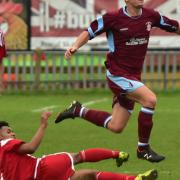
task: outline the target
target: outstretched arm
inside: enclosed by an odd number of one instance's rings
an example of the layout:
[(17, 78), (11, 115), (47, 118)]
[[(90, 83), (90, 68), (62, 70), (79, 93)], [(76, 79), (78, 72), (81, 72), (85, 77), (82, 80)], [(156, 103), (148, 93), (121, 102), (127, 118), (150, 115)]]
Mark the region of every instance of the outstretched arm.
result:
[(50, 117), (51, 113), (52, 112), (43, 112), (41, 116), (40, 125), (37, 131), (31, 140), (32, 141), (23, 144), (19, 147), (18, 152), (22, 154), (30, 154), (34, 153), (39, 146), (44, 136), (46, 127), (47, 127), (48, 123), (48, 118)]
[(89, 35), (88, 31), (83, 31), (78, 37), (75, 42), (71, 47), (67, 49), (65, 53), (65, 57), (66, 59), (70, 59), (73, 54), (82, 46), (86, 43), (87, 43), (89, 39)]

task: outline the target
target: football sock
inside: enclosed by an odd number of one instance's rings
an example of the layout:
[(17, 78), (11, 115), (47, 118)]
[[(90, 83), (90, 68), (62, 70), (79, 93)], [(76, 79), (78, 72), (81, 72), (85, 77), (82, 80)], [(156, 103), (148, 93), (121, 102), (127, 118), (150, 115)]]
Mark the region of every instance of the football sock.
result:
[(132, 176), (125, 174), (119, 174), (108, 172), (98, 172), (96, 175), (96, 180), (135, 180), (136, 176)]
[(88, 149), (80, 151), (79, 153), (81, 157), (82, 161), (80, 162), (95, 162), (107, 159), (114, 158), (114, 159), (118, 157), (119, 157), (119, 151), (114, 151), (106, 149), (100, 148), (91, 148), (93, 149)]
[(138, 143), (138, 151), (142, 151), (149, 148), (149, 144), (145, 145), (139, 145)]
[(150, 136), (153, 125), (152, 117), (154, 113), (154, 109), (143, 107), (142, 106), (140, 113), (139, 112), (138, 123), (138, 128), (139, 142), (143, 143), (147, 143), (147, 145), (150, 137)]
[(139, 151), (143, 151), (145, 149), (149, 148), (149, 144), (148, 143), (144, 143), (138, 142), (138, 149)]
[(80, 114), (82, 118), (98, 126), (104, 127), (106, 128), (108, 123), (111, 119), (112, 117), (110, 113), (104, 111), (100, 111), (89, 109), (82, 107), (81, 111), (80, 109)]

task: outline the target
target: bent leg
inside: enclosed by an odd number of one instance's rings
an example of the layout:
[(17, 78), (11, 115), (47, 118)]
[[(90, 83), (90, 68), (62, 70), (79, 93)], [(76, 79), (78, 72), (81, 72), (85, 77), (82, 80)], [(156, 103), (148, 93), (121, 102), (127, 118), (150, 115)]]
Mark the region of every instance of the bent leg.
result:
[(112, 117), (112, 118), (107, 124), (107, 128), (112, 131), (116, 133), (121, 133), (126, 126), (130, 117), (131, 114), (130, 114), (128, 110), (123, 107), (118, 103), (116, 103), (113, 108)]
[(125, 97), (125, 95), (121, 95), (121, 93), (120, 92), (118, 96), (114, 95), (113, 101), (113, 105), (112, 116), (108, 113), (104, 111), (100, 111), (84, 108), (82, 115), (82, 117), (86, 120), (90, 121), (90, 122), (99, 126), (105, 127), (113, 132), (117, 133), (121, 133), (126, 126), (134, 107), (134, 101), (130, 100)]

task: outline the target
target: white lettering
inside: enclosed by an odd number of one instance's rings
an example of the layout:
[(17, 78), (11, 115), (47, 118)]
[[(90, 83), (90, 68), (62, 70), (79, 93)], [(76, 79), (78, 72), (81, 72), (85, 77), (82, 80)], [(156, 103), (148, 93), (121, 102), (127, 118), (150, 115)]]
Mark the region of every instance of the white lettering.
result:
[(48, 32), (50, 29), (52, 27), (56, 29), (61, 29), (65, 28), (72, 29), (76, 29), (81, 28), (79, 29), (87, 28), (89, 25), (96, 17), (105, 13), (104, 10), (99, 14), (96, 15), (91, 12), (84, 12), (82, 13), (70, 11), (64, 10), (63, 11), (57, 10), (54, 16), (50, 15), (49, 10), (49, 4), (45, 1), (44, 1), (40, 3), (39, 16), (39, 21), (40, 19), (39, 25), (40, 31), (43, 32)]
[(65, 14), (64, 12), (57, 11), (54, 17), (54, 27), (57, 28), (63, 28), (64, 27), (66, 23), (66, 19)]
[(134, 38), (130, 39), (127, 43), (126, 41), (126, 45), (138, 45), (147, 44), (148, 42), (149, 41), (145, 38)]
[(73, 29), (77, 29), (78, 27), (78, 15), (74, 13), (73, 13), (70, 11), (68, 11), (67, 14), (67, 27)]

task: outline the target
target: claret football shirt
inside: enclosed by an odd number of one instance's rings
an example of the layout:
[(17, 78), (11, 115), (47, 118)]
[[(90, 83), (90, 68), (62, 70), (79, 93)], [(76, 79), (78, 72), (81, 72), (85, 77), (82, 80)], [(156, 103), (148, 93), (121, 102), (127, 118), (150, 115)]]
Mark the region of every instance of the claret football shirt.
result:
[(158, 27), (166, 31), (170, 32), (174, 32), (178, 29), (179, 25), (177, 21), (168, 18), (159, 14), (160, 13), (151, 9), (143, 8), (139, 16), (134, 17), (130, 17), (125, 6), (117, 11), (108, 13), (98, 18), (90, 24), (90, 26), (87, 30), (89, 34), (90, 39), (92, 39), (98, 35), (102, 34), (104, 31), (108, 40), (109, 52), (107, 56), (105, 64), (110, 73), (116, 76), (122, 76), (130, 79), (137, 80), (141, 80), (141, 74), (142, 68), (148, 45), (150, 34), (151, 29), (154, 27)]

